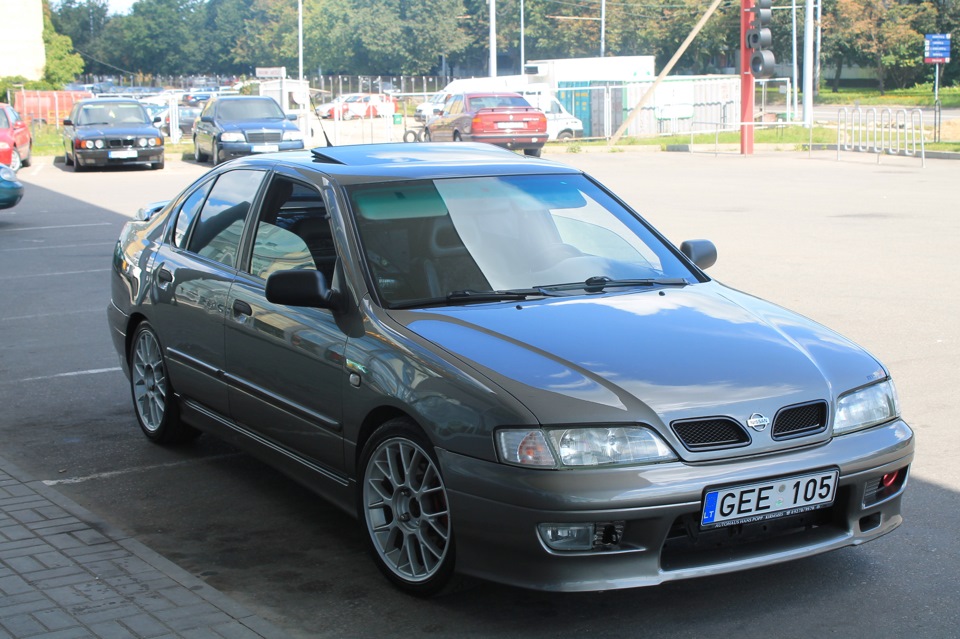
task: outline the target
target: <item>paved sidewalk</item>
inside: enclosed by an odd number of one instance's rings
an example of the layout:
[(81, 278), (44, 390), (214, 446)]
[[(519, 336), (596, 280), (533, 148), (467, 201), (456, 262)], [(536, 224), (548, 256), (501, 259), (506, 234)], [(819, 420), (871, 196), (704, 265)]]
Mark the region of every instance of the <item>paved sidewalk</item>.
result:
[(27, 477), (14, 465), (0, 456), (0, 638), (85, 639), (169, 638), (212, 639), (284, 638), (288, 635), (128, 536), (40, 482)]

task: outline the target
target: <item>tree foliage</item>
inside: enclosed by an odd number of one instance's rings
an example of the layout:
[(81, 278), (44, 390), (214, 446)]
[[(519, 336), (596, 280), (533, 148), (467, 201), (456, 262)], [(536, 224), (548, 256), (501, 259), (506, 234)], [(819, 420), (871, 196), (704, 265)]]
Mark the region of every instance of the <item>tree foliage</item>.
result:
[[(257, 66), (285, 66), (291, 74), (298, 65), (298, 5), (303, 7), (303, 65), (308, 74), (413, 75), (439, 73), (442, 59), (465, 75), (485, 74), (489, 58), (489, 0), (299, 0), (221, 0), (135, 0), (129, 15), (108, 15), (108, 0), (59, 0), (51, 17), (57, 32), (71, 39), (91, 71), (173, 75), (198, 74), (251, 75)], [(902, 86), (929, 79), (931, 71), (922, 61), (923, 33), (950, 33), (960, 27), (960, 0), (824, 0), (822, 59), (840, 68), (854, 63), (873, 68), (881, 86)], [(601, 55), (601, 0), (497, 0), (497, 45), (499, 74), (522, 72), (520, 13), (523, 6), (523, 47), (525, 60)], [(604, 0), (603, 54), (608, 56), (653, 55), (662, 69), (709, 6), (709, 0)], [(740, 46), (739, 1), (724, 2), (679, 61), (678, 73), (707, 73), (735, 65)], [(791, 53), (790, 11), (774, 11), (774, 49), (779, 61), (789, 61)], [(960, 63), (947, 68), (947, 77), (960, 79)], [(777, 8), (786, 8), (785, 0), (775, 0)]]
[(84, 65), (81, 56), (73, 52), (73, 43), (69, 37), (58, 33), (54, 28), (49, 7), (45, 2), (44, 4), (44, 16), (43, 39), (46, 57), (46, 62), (44, 67), (43, 80), (52, 85), (58, 86), (70, 81), (83, 71)]

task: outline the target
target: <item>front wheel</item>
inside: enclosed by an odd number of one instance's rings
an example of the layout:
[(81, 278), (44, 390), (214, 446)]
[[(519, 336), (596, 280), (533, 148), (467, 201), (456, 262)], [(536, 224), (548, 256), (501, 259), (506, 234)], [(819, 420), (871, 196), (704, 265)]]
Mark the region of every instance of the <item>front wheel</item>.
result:
[(364, 447), (360, 467), (363, 472), (359, 496), (358, 515), (365, 528), (368, 545), (378, 567), (389, 580), (401, 589), (416, 596), (429, 597), (443, 589), (452, 578), (455, 559), (454, 540), (447, 493), (432, 446), (419, 429), (408, 419), (398, 418), (386, 423), (377, 430)]
[(220, 148), (218, 143), (215, 139), (212, 148), (212, 164), (215, 166), (219, 165), (222, 161)]
[(9, 168), (15, 172), (19, 171), (22, 165), (22, 161), (19, 153), (19, 149), (13, 148), (11, 151), (11, 158)]
[(136, 329), (131, 345), (129, 356), (131, 390), (136, 416), (142, 431), (149, 440), (159, 444), (175, 444), (194, 439), (200, 432), (180, 421), (178, 407), (166, 373), (165, 359), (158, 339), (150, 324), (143, 321)]

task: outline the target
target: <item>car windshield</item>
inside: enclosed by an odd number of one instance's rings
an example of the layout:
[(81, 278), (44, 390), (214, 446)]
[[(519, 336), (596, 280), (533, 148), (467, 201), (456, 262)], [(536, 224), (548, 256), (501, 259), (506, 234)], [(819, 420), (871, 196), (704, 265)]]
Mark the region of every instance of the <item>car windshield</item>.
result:
[(76, 122), (77, 125), (114, 125), (137, 124), (146, 124), (150, 122), (143, 106), (138, 103), (105, 103), (103, 104), (87, 104), (82, 107)]
[(220, 119), (231, 121), (277, 119), (283, 119), (284, 115), (278, 104), (270, 98), (265, 99), (224, 100), (219, 106), (218, 114)]
[(631, 286), (648, 288), (653, 284), (674, 285), (697, 282), (697, 278), (643, 222), (583, 175), (541, 175), (527, 176), (476, 177), (355, 186), (349, 192), (369, 270), (383, 302), (392, 308), (441, 303), (462, 303), (546, 295), (574, 295), (624, 289)]

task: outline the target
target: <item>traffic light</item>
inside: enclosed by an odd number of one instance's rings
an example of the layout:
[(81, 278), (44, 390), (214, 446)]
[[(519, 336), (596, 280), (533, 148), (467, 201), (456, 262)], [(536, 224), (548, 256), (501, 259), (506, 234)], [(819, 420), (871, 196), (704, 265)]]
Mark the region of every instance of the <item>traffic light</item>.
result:
[(772, 17), (772, 0), (755, 0), (754, 8), (750, 9), (753, 14), (753, 18), (745, 35), (746, 47), (750, 52), (750, 67), (754, 78), (769, 78), (774, 76), (775, 57), (770, 48), (772, 44), (772, 34), (770, 28)]

